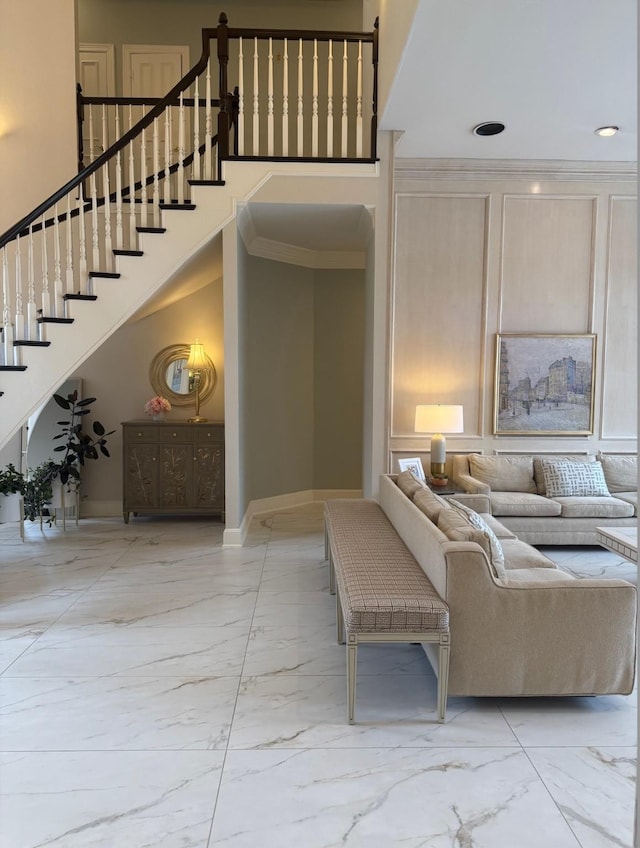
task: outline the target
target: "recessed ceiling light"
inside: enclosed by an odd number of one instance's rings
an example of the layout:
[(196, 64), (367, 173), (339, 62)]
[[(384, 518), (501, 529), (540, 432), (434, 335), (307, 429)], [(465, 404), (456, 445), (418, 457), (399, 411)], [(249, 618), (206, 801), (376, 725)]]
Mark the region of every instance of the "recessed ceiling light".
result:
[(496, 135), (504, 131), (505, 127), (505, 124), (501, 122), (492, 121), (490, 122), (484, 122), (474, 127), (473, 132), (475, 135), (482, 136), (491, 136)]
[(599, 128), (595, 130), (595, 134), (604, 137), (610, 137), (615, 135), (619, 131), (619, 127), (611, 125), (613, 126), (604, 126)]

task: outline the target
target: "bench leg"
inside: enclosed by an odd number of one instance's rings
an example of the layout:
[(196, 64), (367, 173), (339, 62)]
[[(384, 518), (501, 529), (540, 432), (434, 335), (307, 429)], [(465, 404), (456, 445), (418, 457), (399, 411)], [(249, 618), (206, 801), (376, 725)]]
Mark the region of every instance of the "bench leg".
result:
[(338, 644), (345, 644), (344, 623), (344, 618), (339, 593), (336, 591), (336, 610), (337, 632), (337, 640)]
[(438, 722), (445, 723), (448, 684), (450, 644), (448, 634), (443, 634), (440, 638), (438, 660), (438, 690), (437, 694), (438, 710)]
[(350, 725), (354, 723), (355, 710), (356, 688), (357, 657), (358, 645), (356, 636), (350, 635), (347, 647), (347, 686), (348, 708), (348, 720)]
[(330, 549), (328, 556), (329, 564), (329, 588), (330, 594), (335, 595), (336, 593), (335, 570), (333, 559)]

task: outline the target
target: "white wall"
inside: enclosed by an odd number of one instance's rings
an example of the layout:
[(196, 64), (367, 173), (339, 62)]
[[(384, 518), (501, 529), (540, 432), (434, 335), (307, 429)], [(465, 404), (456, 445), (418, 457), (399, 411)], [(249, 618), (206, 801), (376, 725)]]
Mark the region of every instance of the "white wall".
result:
[[(399, 159), (396, 168), (391, 395), (389, 447), (392, 461), (403, 455), (421, 455), (427, 460), (430, 436), (417, 436), (412, 430), (416, 403), (455, 403), (464, 405), (465, 434), (447, 439), (448, 452), (528, 450), (636, 451), (637, 427), (637, 297), (635, 176), (622, 172), (615, 178), (615, 166), (580, 166), (509, 162), (500, 178), (500, 165), (494, 162), (489, 177), (482, 163)], [(508, 333), (597, 334), (593, 436), (494, 436), (495, 334)]]
[(74, 0), (0, 0), (0, 192), (3, 200), (0, 206), (0, 235), (15, 224), (77, 173), (76, 111), (75, 100), (76, 68), (75, 15)]

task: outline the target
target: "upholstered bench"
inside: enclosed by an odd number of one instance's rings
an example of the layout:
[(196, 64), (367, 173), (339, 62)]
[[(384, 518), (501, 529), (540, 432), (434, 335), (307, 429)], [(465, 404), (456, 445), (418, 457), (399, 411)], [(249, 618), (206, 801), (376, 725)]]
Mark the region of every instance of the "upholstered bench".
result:
[(338, 643), (347, 645), (348, 719), (353, 724), (355, 712), (357, 651), (359, 644), (381, 642), (434, 643), (438, 645), (438, 685), (437, 708), (439, 722), (445, 721), (449, 659), (449, 610), (378, 504), (368, 500), (330, 500), (325, 503), (325, 537), (332, 584), (336, 587)]

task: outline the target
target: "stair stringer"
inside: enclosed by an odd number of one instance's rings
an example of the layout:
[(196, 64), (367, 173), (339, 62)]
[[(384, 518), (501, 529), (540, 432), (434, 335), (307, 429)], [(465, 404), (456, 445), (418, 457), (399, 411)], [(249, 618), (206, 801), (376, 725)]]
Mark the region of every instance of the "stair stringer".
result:
[(196, 185), (191, 188), (191, 199), (197, 208), (188, 211), (163, 209), (161, 215), (165, 233), (139, 233), (139, 244), (143, 256), (115, 256), (115, 270), (120, 273), (119, 279), (93, 278), (93, 289), (99, 300), (93, 302), (75, 301), (69, 302), (69, 315), (75, 321), (71, 324), (43, 324), (43, 338), (51, 342), (48, 348), (27, 347), (21, 348), (21, 360), (27, 371), (0, 373), (0, 388), (5, 394), (0, 399), (0, 450), (28, 419), (89, 356), (160, 288), (170, 281), (183, 265), (235, 217), (237, 204), (248, 199), (274, 176), (284, 175), (327, 178), (377, 176), (377, 166), (356, 163), (280, 162), (258, 162), (226, 163), (227, 184), (214, 186)]

